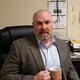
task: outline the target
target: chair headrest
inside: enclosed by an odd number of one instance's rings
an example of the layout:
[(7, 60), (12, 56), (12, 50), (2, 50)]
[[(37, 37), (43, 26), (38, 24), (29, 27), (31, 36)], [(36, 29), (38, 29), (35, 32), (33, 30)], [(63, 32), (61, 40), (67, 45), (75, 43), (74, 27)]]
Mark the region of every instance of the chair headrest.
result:
[(8, 53), (9, 51), (10, 46), (12, 42), (13, 41), (20, 38), (27, 36), (29, 36), (27, 35), (33, 33), (32, 25), (26, 25), (20, 26), (22, 25), (18, 26), (10, 26), (0, 30), (0, 52), (3, 53)]

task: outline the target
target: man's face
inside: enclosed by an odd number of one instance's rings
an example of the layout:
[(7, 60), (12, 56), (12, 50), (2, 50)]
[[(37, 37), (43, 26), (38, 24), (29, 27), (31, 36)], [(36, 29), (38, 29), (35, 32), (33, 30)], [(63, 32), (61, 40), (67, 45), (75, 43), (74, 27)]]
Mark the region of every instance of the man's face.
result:
[(35, 35), (39, 38), (45, 40), (45, 39), (49, 39), (51, 37), (52, 29), (53, 24), (51, 16), (48, 12), (40, 12), (34, 16), (33, 23), (33, 27)]

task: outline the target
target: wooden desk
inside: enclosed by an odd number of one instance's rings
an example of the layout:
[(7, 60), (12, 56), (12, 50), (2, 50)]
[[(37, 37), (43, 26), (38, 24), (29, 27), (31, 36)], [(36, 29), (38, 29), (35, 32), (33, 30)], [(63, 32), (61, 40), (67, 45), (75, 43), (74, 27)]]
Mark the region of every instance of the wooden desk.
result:
[(79, 55), (77, 54), (71, 53), (71, 56), (72, 62), (80, 78), (80, 53)]

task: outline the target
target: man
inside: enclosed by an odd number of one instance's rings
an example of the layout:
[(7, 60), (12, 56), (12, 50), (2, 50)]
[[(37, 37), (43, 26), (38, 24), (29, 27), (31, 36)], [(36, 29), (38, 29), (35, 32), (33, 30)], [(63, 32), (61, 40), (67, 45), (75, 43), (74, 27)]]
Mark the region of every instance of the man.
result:
[(0, 80), (51, 80), (50, 72), (47, 70), (52, 67), (59, 68), (63, 69), (62, 70), (62, 80), (79, 80), (79, 78), (73, 66), (70, 58), (70, 54), (68, 53), (70, 53), (68, 45), (63, 41), (53, 36), (52, 31), (53, 22), (50, 14), (47, 10), (42, 9), (34, 13), (33, 18), (33, 26), (34, 34), (35, 36), (31, 38), (32, 37), (28, 38), (24, 38), (14, 41), (11, 47), (11, 48), (10, 52), (5, 61), (2, 68), (0, 75)]

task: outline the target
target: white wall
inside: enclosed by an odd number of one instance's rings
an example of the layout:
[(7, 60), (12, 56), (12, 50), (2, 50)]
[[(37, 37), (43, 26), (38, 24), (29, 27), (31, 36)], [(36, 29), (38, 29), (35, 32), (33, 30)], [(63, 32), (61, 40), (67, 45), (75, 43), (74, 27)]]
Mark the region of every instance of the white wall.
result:
[(43, 8), (47, 8), (47, 4), (46, 6), (47, 2), (47, 0), (0, 0), (0, 27), (8, 26), (13, 25), (17, 25), (21, 24), (19, 25), (24, 24), (22, 25), (27, 24), (31, 24), (32, 22), (32, 14), (38, 9)]
[(80, 40), (80, 0), (68, 0), (68, 37), (69, 35), (71, 39), (75, 39)]

